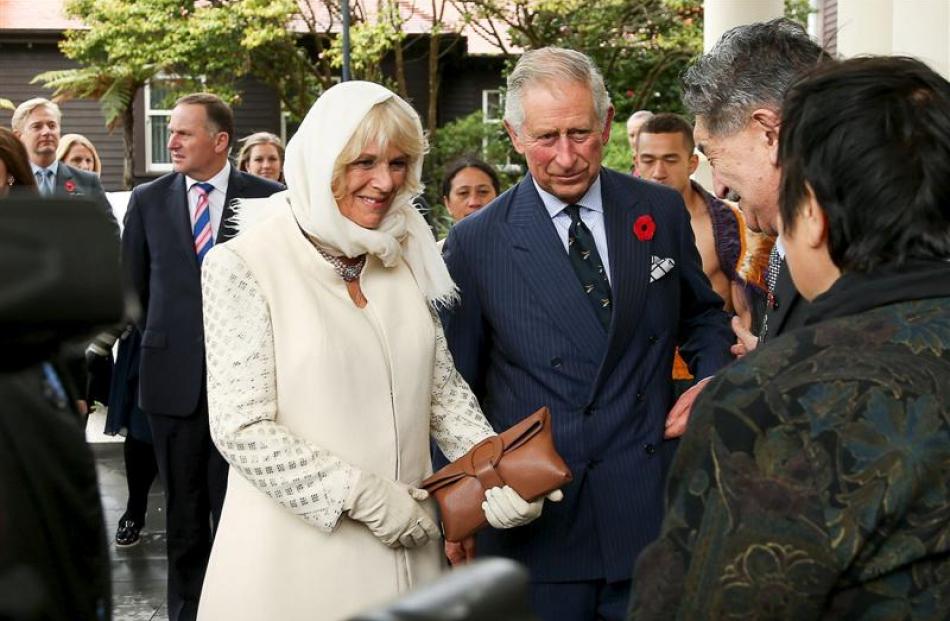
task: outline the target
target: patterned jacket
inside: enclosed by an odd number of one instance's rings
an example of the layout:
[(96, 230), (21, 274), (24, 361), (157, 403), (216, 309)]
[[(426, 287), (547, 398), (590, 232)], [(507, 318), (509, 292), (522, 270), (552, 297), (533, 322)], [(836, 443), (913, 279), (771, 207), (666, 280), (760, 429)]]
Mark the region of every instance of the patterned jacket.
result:
[(867, 276), (844, 276), (814, 304), (819, 320), (768, 343), (715, 377), (699, 399), (670, 474), (666, 513), (661, 537), (641, 554), (635, 575), (631, 619), (950, 619), (950, 263), (938, 262)]

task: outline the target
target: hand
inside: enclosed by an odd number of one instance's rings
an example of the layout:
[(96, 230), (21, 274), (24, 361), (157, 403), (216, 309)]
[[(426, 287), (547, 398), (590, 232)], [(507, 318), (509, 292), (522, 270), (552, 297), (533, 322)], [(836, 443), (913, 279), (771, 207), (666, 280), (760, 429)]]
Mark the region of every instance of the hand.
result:
[(387, 546), (395, 548), (399, 547), (412, 548), (424, 545), (431, 539), (440, 538), (440, 530), (418, 502), (428, 498), (428, 492), (401, 483), (387, 480), (367, 472), (362, 472), (356, 484), (344, 504), (344, 508), (350, 518), (364, 523), (377, 538)]
[[(482, 503), (482, 508), (490, 525), (497, 529), (505, 529), (524, 525), (540, 517), (543, 506), (544, 498), (531, 502), (525, 501), (512, 487), (507, 486), (491, 488), (485, 492), (486, 501)], [(558, 502), (563, 499), (563, 493), (558, 489), (546, 495), (547, 499), (553, 502)]]
[(693, 404), (695, 400), (711, 378), (711, 377), (702, 380), (684, 392), (676, 402), (667, 417), (665, 425), (664, 438), (669, 439), (678, 437), (685, 433), (686, 428)]
[(737, 338), (737, 343), (730, 348), (731, 353), (739, 359), (757, 348), (758, 338), (742, 325), (742, 323), (738, 316), (734, 316), (731, 321), (732, 328)]
[(475, 559), (475, 538), (471, 536), (459, 542), (446, 541), (444, 547), (446, 556), (453, 567), (465, 564)]

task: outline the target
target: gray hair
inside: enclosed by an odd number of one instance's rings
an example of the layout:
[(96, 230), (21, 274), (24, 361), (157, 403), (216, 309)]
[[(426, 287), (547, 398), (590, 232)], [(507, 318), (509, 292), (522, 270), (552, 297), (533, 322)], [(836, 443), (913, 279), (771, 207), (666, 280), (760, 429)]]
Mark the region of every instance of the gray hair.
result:
[(784, 93), (799, 74), (830, 58), (799, 24), (784, 17), (769, 21), (735, 27), (724, 33), (714, 47), (691, 65), (683, 76), (683, 102), (693, 115), (701, 118), (712, 135), (732, 134), (746, 125), (748, 113), (753, 109), (764, 107), (780, 113)]
[(654, 116), (653, 111), (645, 110), (639, 110), (633, 113), (628, 119), (626, 125), (629, 130), (629, 128), (631, 123), (640, 120), (646, 121)]
[(20, 104), (15, 110), (11, 119), (11, 129), (22, 132), (25, 127), (27, 119), (35, 109), (42, 107), (47, 109), (56, 117), (57, 123), (61, 124), (62, 114), (58, 105), (50, 100), (43, 98), (32, 98)]
[(586, 84), (590, 89), (593, 97), (594, 109), (599, 123), (603, 124), (606, 120), (610, 101), (602, 75), (589, 57), (578, 51), (555, 47), (545, 47), (524, 53), (507, 79), (507, 89), (505, 101), (505, 119), (516, 132), (520, 130), (525, 118), (525, 114), (521, 99), (526, 87), (540, 83), (573, 82)]

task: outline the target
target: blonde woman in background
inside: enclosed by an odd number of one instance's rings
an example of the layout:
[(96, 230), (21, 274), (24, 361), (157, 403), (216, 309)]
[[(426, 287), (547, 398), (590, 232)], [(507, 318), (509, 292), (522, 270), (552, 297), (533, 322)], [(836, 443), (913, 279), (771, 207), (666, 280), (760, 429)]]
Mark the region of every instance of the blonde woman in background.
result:
[(102, 170), (101, 161), (96, 149), (89, 139), (79, 134), (65, 134), (61, 139), (56, 152), (56, 159), (81, 170), (100, 175)]
[(285, 153), (283, 145), (279, 137), (269, 132), (258, 132), (248, 136), (241, 140), (243, 144), (238, 156), (238, 169), (253, 175), (284, 183), (283, 168)]

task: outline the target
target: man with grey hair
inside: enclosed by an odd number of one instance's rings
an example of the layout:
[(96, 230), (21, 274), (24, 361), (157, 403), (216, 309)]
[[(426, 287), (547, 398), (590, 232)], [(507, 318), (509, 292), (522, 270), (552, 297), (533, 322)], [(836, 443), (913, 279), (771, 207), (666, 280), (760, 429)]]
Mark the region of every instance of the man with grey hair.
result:
[[(708, 157), (712, 170), (716, 195), (724, 197), (731, 192), (738, 198), (749, 229), (778, 235), (778, 202), (781, 170), (778, 164), (778, 142), (783, 94), (796, 76), (828, 58), (819, 45), (812, 40), (801, 25), (784, 17), (767, 22), (740, 26), (727, 31), (712, 49), (690, 67), (683, 77), (685, 105), (696, 117), (694, 136), (698, 149)], [(733, 327), (739, 339), (733, 351), (740, 355), (755, 347), (760, 338), (774, 338), (783, 332), (801, 325), (806, 304), (797, 293), (785, 263), (780, 239), (772, 252), (766, 277), (770, 292), (764, 309), (757, 310), (765, 315), (758, 338), (733, 320)]]
[(14, 133), (26, 147), (39, 192), (44, 196), (77, 197), (86, 198), (100, 204), (111, 221), (115, 221), (110, 205), (104, 193), (97, 175), (78, 169), (56, 159), (56, 151), (60, 141), (62, 113), (57, 104), (45, 98), (35, 98), (22, 102), (15, 110), (11, 120), (11, 127)]
[(640, 129), (645, 122), (652, 118), (654, 114), (648, 110), (638, 110), (629, 117), (626, 124), (626, 132), (631, 151), (632, 157), (631, 174), (637, 175), (637, 137)]
[[(728, 362), (731, 336), (721, 302), (703, 272), (686, 209), (679, 193), (600, 166), (614, 114), (600, 73), (587, 56), (572, 50), (547, 48), (526, 52), (508, 78), (505, 125), (516, 150), (525, 156), (530, 175), (487, 206), (453, 227), (443, 252), (462, 299), (444, 316), (447, 339), (458, 369), (473, 388), (495, 430), (503, 431), (543, 405), (550, 408), (555, 444), (575, 476), (562, 502), (547, 504), (540, 519), (522, 529), (480, 532), (476, 548), (478, 555), (500, 555), (516, 559), (530, 568), (532, 604), (539, 617), (546, 620), (620, 619), (624, 615), (634, 561), (642, 548), (659, 535), (665, 477), (676, 443), (665, 429), (670, 408), (673, 352), (676, 345), (697, 377), (708, 377)], [(470, 555), (472, 544), (447, 544), (452, 560)]]

